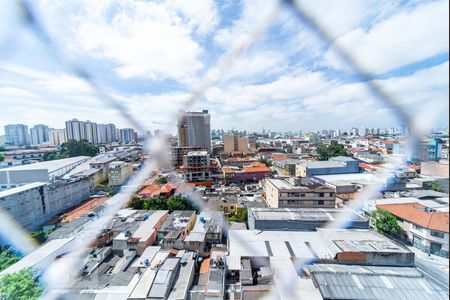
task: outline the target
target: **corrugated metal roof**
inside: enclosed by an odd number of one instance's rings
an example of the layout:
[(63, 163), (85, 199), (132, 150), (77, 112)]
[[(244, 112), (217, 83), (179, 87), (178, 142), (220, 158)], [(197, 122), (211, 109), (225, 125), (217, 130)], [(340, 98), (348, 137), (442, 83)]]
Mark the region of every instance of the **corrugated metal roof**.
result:
[(324, 299), (393, 299), (397, 300), (402, 299), (448, 299), (445, 292), (433, 285), (424, 278), (419, 271), (414, 268), (388, 267), (373, 267), (353, 266), (335, 265), (326, 264), (322, 265), (314, 265), (306, 267), (310, 272)]

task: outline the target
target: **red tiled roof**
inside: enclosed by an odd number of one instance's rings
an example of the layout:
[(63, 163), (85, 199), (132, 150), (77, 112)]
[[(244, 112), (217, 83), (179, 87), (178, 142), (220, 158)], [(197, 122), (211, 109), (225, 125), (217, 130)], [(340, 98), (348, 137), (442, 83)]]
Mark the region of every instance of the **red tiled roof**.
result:
[(359, 163), (359, 167), (360, 167), (364, 169), (372, 170), (376, 169), (375, 167), (369, 164), (365, 163)]
[(407, 203), (405, 204), (391, 204), (377, 205), (377, 208), (383, 209), (388, 211), (400, 218), (428, 229), (444, 232), (449, 232), (449, 212), (428, 212), (424, 211), (425, 206), (417, 203)]
[(247, 173), (262, 172), (270, 172), (271, 170), (269, 168), (265, 167), (245, 167), (247, 168), (243, 168), (243, 172)]
[(161, 188), (160, 191), (162, 193), (168, 193), (172, 192), (172, 191), (177, 189), (177, 186), (174, 184), (169, 182), (169, 183), (164, 184)]
[(156, 183), (152, 183), (152, 184), (146, 186), (137, 194), (142, 195), (146, 195), (149, 197), (153, 197), (160, 194), (161, 185), (160, 185)]

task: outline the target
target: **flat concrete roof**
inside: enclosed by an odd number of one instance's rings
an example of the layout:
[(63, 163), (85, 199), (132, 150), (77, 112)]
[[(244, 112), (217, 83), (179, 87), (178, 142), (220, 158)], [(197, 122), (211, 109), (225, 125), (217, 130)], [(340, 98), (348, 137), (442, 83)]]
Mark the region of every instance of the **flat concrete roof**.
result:
[(150, 265), (152, 261), (160, 250), (162, 248), (159, 246), (148, 246), (144, 251), (140, 257), (134, 261), (131, 267), (137, 267), (135, 268), (142, 267), (146, 267), (145, 263), (143, 262), (147, 259)]
[(319, 183), (308, 178), (298, 178), (297, 180), (298, 184), (295, 184), (295, 185), (290, 182), (286, 180), (280, 179), (268, 178), (267, 181), (274, 185), (277, 189), (282, 190), (304, 190), (304, 191), (324, 188), (329, 189), (331, 189), (330, 188)]
[(133, 233), (132, 237), (137, 238), (146, 239), (150, 237), (153, 233), (155, 230), (155, 226), (158, 221), (166, 214), (168, 214), (168, 211), (165, 211), (159, 210), (154, 212), (150, 215), (146, 221), (142, 222), (137, 230)]
[(7, 274), (15, 273), (27, 268), (34, 267), (39, 268), (43, 266), (43, 264), (50, 263), (59, 255), (66, 251), (63, 251), (68, 244), (75, 238), (70, 236), (70, 238), (56, 239), (49, 241), (14, 264), (0, 273), (0, 276)]
[(42, 186), (46, 185), (46, 183), (38, 182), (35, 182), (31, 183), (23, 185), (13, 188), (2, 191), (0, 191), (0, 198), (1, 198), (13, 195), (17, 193), (25, 191), (36, 188)]
[(139, 279), (139, 281), (131, 293), (128, 299), (146, 299), (149, 293), (158, 270), (157, 266), (161, 264), (166, 260), (170, 253), (166, 251), (159, 251), (155, 256), (152, 261), (149, 267), (147, 268)]
[[(298, 221), (332, 221), (347, 209), (339, 209), (307, 208), (250, 208), (251, 213), (255, 218), (255, 220), (275, 220)], [(347, 212), (354, 212), (348, 215), (352, 218), (351, 221), (366, 221), (354, 211), (347, 210)]]
[(323, 180), (327, 182), (332, 182), (337, 181), (341, 182), (348, 181), (354, 181), (354, 182), (366, 180), (364, 181), (370, 181), (372, 180), (377, 181), (374, 175), (369, 173), (346, 173), (344, 174), (324, 175), (317, 175), (313, 177), (315, 177)]
[(176, 256), (188, 263), (181, 265), (178, 277), (168, 297), (169, 300), (183, 300), (187, 298), (188, 289), (189, 289), (194, 272), (194, 262), (193, 257), (194, 253), (190, 252), (180, 251)]
[(43, 169), (47, 169), (49, 173), (52, 173), (70, 165), (80, 163), (89, 159), (89, 156), (79, 156), (63, 159), (48, 161), (39, 162), (31, 164), (23, 165), (7, 168), (0, 170), (0, 172), (9, 171), (18, 171)]

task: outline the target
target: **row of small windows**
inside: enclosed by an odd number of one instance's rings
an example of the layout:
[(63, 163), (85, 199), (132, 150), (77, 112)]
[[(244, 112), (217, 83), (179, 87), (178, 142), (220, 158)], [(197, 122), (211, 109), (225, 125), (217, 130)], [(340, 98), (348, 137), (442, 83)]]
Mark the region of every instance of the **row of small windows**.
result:
[[(430, 230), (430, 235), (434, 237), (440, 238), (444, 238), (444, 235), (446, 235), (442, 232)], [(417, 230), (415, 231), (423, 232), (423, 228), (419, 226), (418, 226), (415, 224), (413, 224), (413, 229)]]
[[(282, 195), (280, 196), (287, 197), (304, 197), (313, 195), (315, 196), (322, 197), (326, 197), (326, 193), (307, 193), (309, 194), (301, 193), (282, 193)], [(330, 197), (332, 197), (335, 195), (332, 193), (328, 193), (329, 198)]]
[(311, 205), (312, 202), (312, 205), (325, 205), (325, 201), (321, 200), (315, 201), (302, 201), (288, 200), (286, 201), (280, 201), (284, 204), (291, 205), (300, 205), (298, 206), (307, 205)]

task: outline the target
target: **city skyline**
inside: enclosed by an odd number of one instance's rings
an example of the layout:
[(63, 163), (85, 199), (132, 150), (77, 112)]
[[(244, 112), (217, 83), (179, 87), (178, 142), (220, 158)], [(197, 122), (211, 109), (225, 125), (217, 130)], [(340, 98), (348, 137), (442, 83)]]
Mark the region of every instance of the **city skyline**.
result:
[[(92, 74), (96, 82), (119, 101), (141, 123), (150, 130), (158, 129), (152, 122), (168, 122), (197, 87), (231, 45), (263, 17), (271, 12), (276, 1), (248, 1), (241, 3), (217, 3), (211, 0), (206, 0), (191, 8), (176, 0), (172, 4), (160, 3), (113, 2), (101, 4), (86, 2), (81, 5), (66, 1), (56, 4), (40, 2), (34, 3), (54, 39)], [(288, 131), (294, 129), (315, 130), (323, 128), (372, 127), (390, 127), (400, 123), (393, 111), (382, 105), (369, 91), (364, 83), (336, 58), (331, 48), (302, 26), (289, 9), (282, 8), (279, 16), (275, 18), (265, 34), (224, 74), (223, 78), (188, 110), (196, 111), (207, 109), (211, 112), (212, 128), (226, 128), (239, 127), (251, 131), (259, 130), (262, 124), (277, 131)], [(356, 59), (372, 73), (377, 83), (406, 107), (417, 123), (426, 127), (441, 127), (448, 123), (448, 24), (428, 20), (448, 20), (448, 2), (444, 1), (401, 3), (380, 5), (377, 1), (351, 2), (347, 3), (304, 1), (306, 8), (331, 32), (337, 43), (351, 50)], [(0, 63), (0, 96), (3, 106), (0, 112), (0, 128), (11, 123), (39, 124), (45, 119), (50, 127), (60, 128), (64, 121), (74, 117), (104, 123), (114, 122), (120, 127), (131, 127), (106, 100), (97, 98), (88, 85), (52, 58), (45, 47), (27, 29), (17, 33), (17, 41), (6, 46), (8, 61)], [(422, 29), (404, 37), (403, 28), (414, 26)], [(137, 53), (124, 45), (137, 45)]]
[[(354, 129), (361, 130), (359, 129), (366, 128), (367, 130), (392, 131), (393, 128), (397, 132), (402, 132), (402, 125), (396, 126), (387, 126), (375, 127), (363, 126), (359, 127), (351, 126), (347, 128), (342, 127), (328, 128), (325, 127), (313, 130), (307, 130), (300, 128), (284, 130), (276, 130), (269, 128), (261, 127), (260, 129), (250, 130), (243, 128), (211, 128), (210, 131), (213, 132), (224, 131), (225, 133), (240, 132), (247, 132), (247, 134), (258, 133), (290, 133), (294, 134), (305, 133), (314, 133), (326, 131), (333, 131), (350, 132)], [(75, 118), (71, 118), (70, 120), (66, 120), (62, 126), (53, 127), (47, 124), (43, 124), (43, 122), (36, 124), (32, 123), (28, 124), (24, 122), (18, 122), (7, 124), (0, 128), (0, 135), (5, 135), (5, 126), (16, 125), (24, 125), (28, 127), (28, 133), (30, 136), (30, 141), (32, 135), (31, 131), (37, 126), (45, 126), (49, 130), (59, 130), (66, 129), (66, 123), (70, 121), (77, 121), (81, 122), (94, 123), (99, 126), (110, 125), (114, 125), (118, 130), (123, 129), (133, 129), (139, 134), (145, 134), (135, 130), (134, 128), (122, 128), (113, 123), (108, 123), (106, 124), (98, 122), (94, 120), (82, 120)], [(448, 130), (448, 126), (429, 128), (430, 131), (437, 130)], [(160, 124), (161, 128), (157, 127), (156, 126), (155, 131), (159, 131), (166, 126)], [(168, 133), (176, 133), (176, 129)]]

